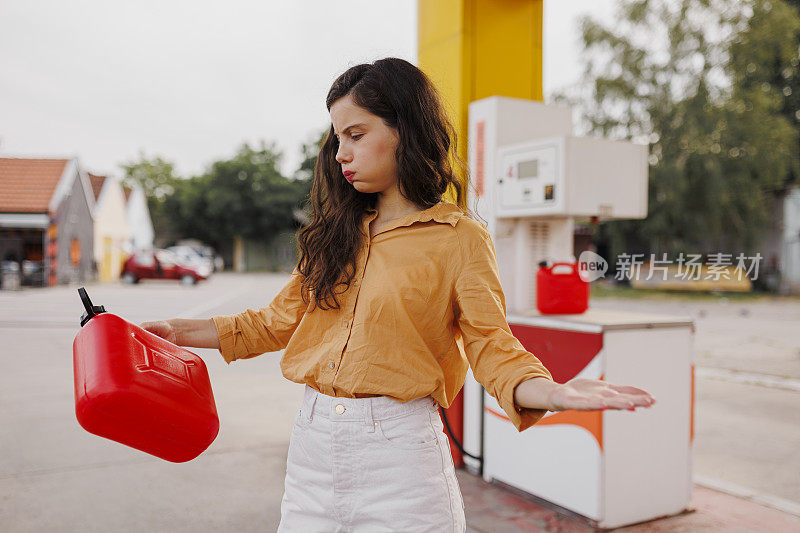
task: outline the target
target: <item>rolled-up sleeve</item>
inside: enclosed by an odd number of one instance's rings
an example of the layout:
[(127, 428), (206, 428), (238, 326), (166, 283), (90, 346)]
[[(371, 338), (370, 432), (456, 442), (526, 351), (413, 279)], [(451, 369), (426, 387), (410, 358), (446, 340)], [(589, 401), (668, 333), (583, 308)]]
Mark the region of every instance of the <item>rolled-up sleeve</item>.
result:
[(464, 260), (454, 287), (454, 311), (457, 325), (460, 330), (466, 355), (476, 380), (495, 398), (519, 432), (535, 424), (548, 410), (521, 408), (514, 403), (514, 390), (521, 383), (531, 378), (544, 377), (552, 380), (552, 376), (539, 359), (525, 349), (511, 331), (506, 319), (505, 297), (500, 282), (494, 247), (489, 233), (481, 224), (471, 237), (462, 243)]
[(285, 348), (299, 324), (307, 308), (302, 296), (302, 276), (296, 266), (288, 282), (267, 307), (256, 310), (249, 309), (241, 313), (230, 315), (222, 315), (212, 317), (217, 329), (220, 346), (220, 353), (228, 364), (237, 359), (251, 358), (267, 352), (277, 351)]

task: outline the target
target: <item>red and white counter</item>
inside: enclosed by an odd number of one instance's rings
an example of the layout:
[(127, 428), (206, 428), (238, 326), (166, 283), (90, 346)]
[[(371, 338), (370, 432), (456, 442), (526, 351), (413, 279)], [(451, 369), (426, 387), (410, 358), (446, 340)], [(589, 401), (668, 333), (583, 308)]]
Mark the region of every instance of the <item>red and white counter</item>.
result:
[[(510, 328), (527, 350), (539, 357), (559, 384), (580, 377), (604, 380), (617, 384), (637, 386), (653, 394), (658, 402), (650, 408), (633, 411), (550, 412), (533, 427), (518, 433), (495, 401), (469, 375), (464, 390), (464, 445), (467, 452), (483, 456), (483, 478), (509, 485), (587, 518), (603, 528), (618, 527), (683, 512), (692, 498), (692, 453), (694, 396), (693, 323), (692, 319), (593, 309), (580, 315), (543, 316), (535, 312), (507, 315)], [(474, 471), (478, 463), (466, 458), (467, 467)]]

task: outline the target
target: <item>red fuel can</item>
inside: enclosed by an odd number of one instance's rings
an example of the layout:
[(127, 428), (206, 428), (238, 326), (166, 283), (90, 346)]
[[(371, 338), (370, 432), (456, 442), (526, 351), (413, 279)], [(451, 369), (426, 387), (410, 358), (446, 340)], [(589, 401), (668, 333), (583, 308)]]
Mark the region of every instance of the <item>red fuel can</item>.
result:
[(580, 279), (577, 263), (555, 263), (549, 267), (543, 261), (537, 273), (537, 292), (536, 301), (537, 309), (543, 314), (579, 314), (587, 311), (589, 298), (589, 283)]
[(168, 461), (179, 463), (194, 459), (211, 444), (218, 434), (219, 422), (206, 366), (200, 357), (157, 336), (113, 314), (105, 312), (104, 306), (93, 306), (84, 288), (78, 290), (86, 310), (81, 320), (82, 328), (74, 339), (73, 354), (76, 416), (80, 425), (89, 432), (134, 448)]

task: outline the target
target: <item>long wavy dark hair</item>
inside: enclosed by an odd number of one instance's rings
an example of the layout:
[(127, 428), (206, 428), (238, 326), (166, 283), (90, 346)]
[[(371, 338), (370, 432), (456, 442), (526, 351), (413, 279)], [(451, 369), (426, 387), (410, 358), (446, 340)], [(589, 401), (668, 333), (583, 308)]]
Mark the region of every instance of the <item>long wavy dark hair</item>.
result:
[[(466, 205), (464, 187), (452, 168), (450, 157), (464, 177), (464, 183), (469, 183), (466, 167), (456, 153), (456, 132), (447, 116), (439, 94), (427, 76), (413, 64), (398, 58), (384, 58), (369, 64), (361, 64), (351, 67), (336, 79), (329, 90), (326, 100), (328, 110), (341, 98), (351, 94), (354, 103), (382, 119), (386, 125), (396, 130), (400, 139), (395, 153), (400, 194), (423, 210), (438, 203), (449, 186), (455, 189), (458, 206)], [(336, 157), (339, 146), (332, 124), (318, 154), (310, 197), (311, 222), (298, 231), (299, 262), (298, 268), (303, 277), (303, 298), (313, 293), (316, 306), (325, 309), (340, 308), (336, 295), (346, 291), (355, 275), (355, 262), (367, 236), (363, 228), (363, 217), (367, 210), (377, 206), (378, 193), (361, 193), (345, 180)], [(472, 217), (472, 211), (462, 208), (466, 215)]]

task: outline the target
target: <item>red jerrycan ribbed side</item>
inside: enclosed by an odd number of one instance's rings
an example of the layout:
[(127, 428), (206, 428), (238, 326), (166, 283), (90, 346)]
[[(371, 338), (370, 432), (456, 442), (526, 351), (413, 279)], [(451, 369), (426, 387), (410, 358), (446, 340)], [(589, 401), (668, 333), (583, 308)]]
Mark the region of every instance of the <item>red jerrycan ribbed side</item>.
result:
[(579, 314), (587, 311), (589, 298), (589, 283), (584, 281), (580, 277), (577, 263), (555, 263), (548, 268), (545, 262), (541, 262), (536, 278), (537, 288), (536, 301), (537, 309), (543, 314)]
[(92, 303), (82, 287), (79, 293), (86, 309), (81, 321), (82, 328), (74, 339), (73, 352), (76, 416), (81, 426), (90, 433), (118, 442), (171, 462), (184, 462), (195, 458), (213, 442), (219, 432), (219, 422), (207, 369), (199, 356), (156, 336)]

